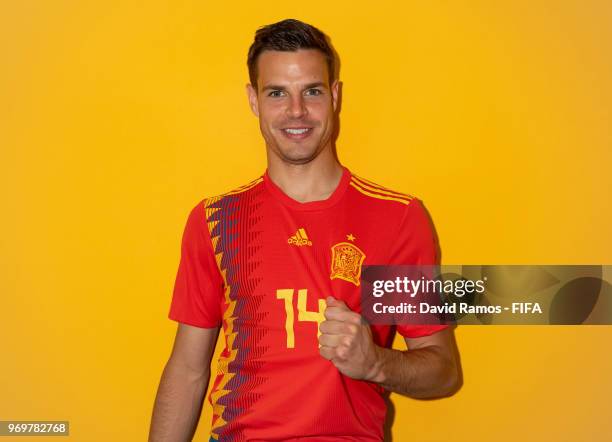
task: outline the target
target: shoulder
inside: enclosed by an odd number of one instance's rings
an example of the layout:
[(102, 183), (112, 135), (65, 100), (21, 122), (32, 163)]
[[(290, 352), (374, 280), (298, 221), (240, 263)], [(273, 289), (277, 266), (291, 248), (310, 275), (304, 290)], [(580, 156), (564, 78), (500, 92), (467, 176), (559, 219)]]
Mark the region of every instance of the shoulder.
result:
[(351, 172), (350, 186), (367, 202), (374, 203), (380, 206), (389, 206), (398, 208), (404, 210), (404, 206), (408, 206), (415, 202), (418, 204), (418, 198), (411, 194), (392, 189), (388, 187)]
[(430, 221), (429, 216), (421, 200), (413, 194), (398, 190), (365, 178), (360, 175), (352, 173), (350, 183), (351, 195), (351, 205), (358, 213), (363, 222), (378, 226), (382, 229), (391, 232), (399, 232), (412, 229), (420, 231), (426, 228)]
[(234, 188), (226, 192), (217, 195), (202, 197), (191, 209), (188, 217), (190, 222), (194, 224), (200, 224), (202, 221), (211, 220), (211, 215), (219, 211), (219, 209), (226, 208), (228, 207), (228, 202), (238, 200), (242, 197), (247, 196), (251, 192), (258, 188), (263, 182), (263, 176), (259, 176), (243, 185)]
[(256, 189), (260, 188), (263, 183), (263, 174), (245, 184), (234, 188), (224, 193), (204, 198), (199, 204), (203, 204), (205, 208), (213, 205), (218, 202), (228, 198), (238, 198), (242, 196), (245, 196), (252, 192)]

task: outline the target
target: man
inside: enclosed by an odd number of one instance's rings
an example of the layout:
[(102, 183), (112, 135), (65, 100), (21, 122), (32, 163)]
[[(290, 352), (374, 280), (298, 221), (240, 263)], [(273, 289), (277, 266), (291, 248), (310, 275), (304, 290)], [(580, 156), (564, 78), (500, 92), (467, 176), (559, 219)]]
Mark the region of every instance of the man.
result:
[(162, 376), (151, 422), (150, 441), (185, 441), (193, 438), (209, 377), (209, 366), (219, 328), (223, 326), (224, 346), (209, 399), (214, 409), (210, 441), (282, 441), (302, 439), (320, 442), (341, 440), (382, 441), (386, 408), (383, 394), (387, 390), (417, 398), (449, 396), (457, 386), (458, 370), (451, 331), (445, 326), (397, 326), (410, 351), (390, 350), (394, 329), (389, 326), (368, 326), (360, 315), (360, 269), (367, 264), (435, 264), (436, 248), (429, 220), (418, 198), (377, 185), (355, 175), (337, 161), (333, 140), (334, 118), (338, 105), (338, 83), (333, 52), (321, 31), (297, 20), (286, 20), (258, 29), (248, 56), (250, 83), (246, 86), (250, 107), (258, 119), (266, 145), (267, 169), (262, 176), (226, 194), (201, 200), (190, 213), (183, 236), (180, 262), (169, 317), (179, 323), (173, 351)]

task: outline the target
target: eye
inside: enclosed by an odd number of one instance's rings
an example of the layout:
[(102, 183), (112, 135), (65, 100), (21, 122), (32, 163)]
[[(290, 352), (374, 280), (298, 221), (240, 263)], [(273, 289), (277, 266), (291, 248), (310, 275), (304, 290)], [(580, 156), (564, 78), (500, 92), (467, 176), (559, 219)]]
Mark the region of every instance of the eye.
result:
[(268, 96), (273, 97), (280, 97), (282, 92), (281, 90), (272, 90), (268, 95)]
[(312, 88), (307, 90), (307, 95), (313, 95), (315, 96), (323, 94), (321, 93), (323, 92), (319, 89)]

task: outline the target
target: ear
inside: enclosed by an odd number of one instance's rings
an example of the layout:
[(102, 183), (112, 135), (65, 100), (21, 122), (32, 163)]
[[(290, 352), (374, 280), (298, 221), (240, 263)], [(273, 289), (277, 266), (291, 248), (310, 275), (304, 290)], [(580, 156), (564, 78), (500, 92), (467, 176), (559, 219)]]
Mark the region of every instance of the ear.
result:
[(250, 83), (247, 83), (246, 88), (247, 95), (249, 103), (249, 105), (252, 111), (256, 117), (259, 117), (258, 102), (257, 93), (253, 87)]
[(332, 98), (332, 102), (334, 113), (337, 109), (338, 101), (338, 97), (339, 81), (337, 78), (332, 84), (331, 88)]

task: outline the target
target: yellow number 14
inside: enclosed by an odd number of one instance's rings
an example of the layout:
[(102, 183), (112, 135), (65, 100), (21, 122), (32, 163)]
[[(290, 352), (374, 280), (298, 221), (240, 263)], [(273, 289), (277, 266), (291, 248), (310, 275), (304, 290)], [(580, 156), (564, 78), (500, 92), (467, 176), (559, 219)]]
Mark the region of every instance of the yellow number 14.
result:
[[(307, 311), (307, 289), (298, 289), (297, 309), (298, 313), (298, 321), (308, 321), (317, 323), (317, 339), (320, 335), (319, 324), (325, 320), (324, 313), (326, 307), (326, 303), (325, 299), (318, 299), (318, 311)], [(293, 301), (295, 289), (278, 289), (276, 292), (276, 298), (284, 300), (286, 314), (285, 325), (287, 340), (287, 348), (295, 348), (294, 321), (295, 323)]]

